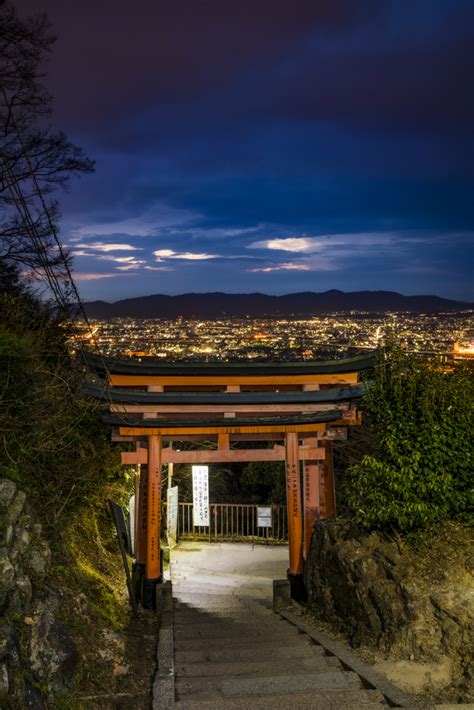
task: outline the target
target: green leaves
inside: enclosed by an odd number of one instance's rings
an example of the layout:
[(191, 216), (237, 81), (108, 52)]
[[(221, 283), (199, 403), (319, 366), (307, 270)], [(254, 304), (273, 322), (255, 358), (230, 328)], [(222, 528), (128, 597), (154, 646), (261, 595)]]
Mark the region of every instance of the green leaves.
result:
[(347, 469), (347, 499), (357, 521), (367, 529), (390, 528), (408, 532), (423, 528), (449, 517), (455, 517), (472, 522), (472, 423), (474, 386), (471, 372), (459, 366), (452, 371), (445, 371), (436, 363), (420, 359), (393, 348), (380, 358), (375, 371), (374, 384), (364, 400), (365, 419), (363, 426), (375, 433), (375, 450)]
[(118, 449), (111, 446), (107, 427), (101, 422), (100, 410), (82, 399), (79, 386), (81, 373), (67, 351), (65, 329), (55, 320), (41, 303), (35, 301), (30, 294), (17, 288), (13, 293), (0, 293), (0, 475), (12, 478), (34, 497), (44, 518), (54, 525), (82, 509), (84, 504), (105, 498), (104, 489), (123, 477)]

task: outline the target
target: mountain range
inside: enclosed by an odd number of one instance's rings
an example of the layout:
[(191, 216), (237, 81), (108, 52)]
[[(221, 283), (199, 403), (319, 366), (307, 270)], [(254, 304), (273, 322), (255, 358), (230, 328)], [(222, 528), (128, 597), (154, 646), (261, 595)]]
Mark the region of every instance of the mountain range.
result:
[(392, 291), (367, 291), (345, 292), (335, 289), (323, 292), (304, 292), (275, 296), (259, 293), (242, 294), (214, 293), (187, 293), (173, 296), (158, 294), (125, 299), (110, 303), (98, 300), (86, 303), (85, 308), (89, 317), (105, 320), (118, 317), (173, 319), (182, 316), (186, 318), (215, 319), (223, 317), (286, 317), (358, 310), (378, 313), (387, 311), (429, 313), (473, 308), (474, 304), (446, 299), (432, 295), (405, 296)]

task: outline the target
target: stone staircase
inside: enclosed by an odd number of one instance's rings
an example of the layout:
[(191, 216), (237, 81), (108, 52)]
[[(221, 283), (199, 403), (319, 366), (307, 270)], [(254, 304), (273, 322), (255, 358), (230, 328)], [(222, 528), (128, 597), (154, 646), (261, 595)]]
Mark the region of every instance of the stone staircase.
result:
[(388, 707), (380, 691), (365, 689), (358, 675), (343, 668), (335, 656), (326, 655), (324, 649), (271, 610), (271, 586), (257, 583), (243, 584), (228, 575), (205, 575), (179, 565), (173, 567), (174, 621), (174, 649), (175, 707), (185, 709), (219, 709), (249, 708), (256, 710), (295, 708), (311, 708), (315, 710), (359, 710), (366, 708)]

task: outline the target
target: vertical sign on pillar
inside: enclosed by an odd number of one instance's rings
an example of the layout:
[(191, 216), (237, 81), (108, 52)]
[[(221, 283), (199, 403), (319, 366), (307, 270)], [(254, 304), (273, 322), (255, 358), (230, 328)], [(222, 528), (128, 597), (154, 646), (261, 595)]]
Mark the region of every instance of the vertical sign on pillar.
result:
[(335, 484), (333, 464), (332, 441), (324, 441), (325, 454), (324, 469), (325, 499), (326, 497), (326, 517), (331, 518), (336, 516)]
[(147, 490), (148, 494), (147, 499), (147, 547), (146, 570), (146, 579), (149, 581), (158, 581), (161, 575), (160, 554), (160, 529), (161, 507), (161, 435), (150, 435), (148, 438), (148, 483)]
[(144, 566), (146, 562), (147, 538), (147, 511), (148, 465), (140, 465), (138, 488), (139, 493), (138, 498), (136, 528), (135, 555), (137, 563)]
[(194, 465), (192, 468), (193, 492), (193, 527), (204, 526), (209, 526), (209, 466), (198, 466)]
[(286, 465), (288, 516), (289, 554), (289, 573), (292, 575), (301, 575), (303, 571), (303, 525), (301, 499), (300, 480), (298, 448), (298, 438), (297, 433), (290, 432), (286, 434)]
[[(314, 524), (318, 521), (320, 516), (319, 481), (320, 470), (317, 461), (313, 460), (306, 460), (304, 467), (303, 493), (304, 497), (304, 557), (306, 560), (310, 544)], [(308, 446), (316, 448), (318, 443), (316, 438), (310, 438), (305, 441)]]

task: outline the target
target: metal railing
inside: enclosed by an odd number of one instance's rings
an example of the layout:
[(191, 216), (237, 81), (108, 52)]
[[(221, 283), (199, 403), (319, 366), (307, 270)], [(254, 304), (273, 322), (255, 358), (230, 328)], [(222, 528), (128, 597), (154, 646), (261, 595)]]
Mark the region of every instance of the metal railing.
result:
[(211, 541), (232, 540), (267, 540), (274, 543), (282, 543), (288, 541), (287, 510), (286, 506), (278, 505), (271, 505), (272, 513), (272, 527), (258, 527), (257, 522), (257, 505), (249, 504), (210, 504), (209, 526), (193, 526), (193, 503), (180, 502), (178, 516), (178, 538), (185, 539), (199, 539)]

